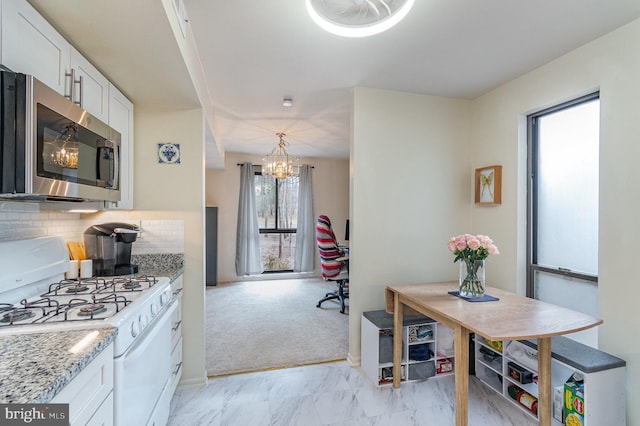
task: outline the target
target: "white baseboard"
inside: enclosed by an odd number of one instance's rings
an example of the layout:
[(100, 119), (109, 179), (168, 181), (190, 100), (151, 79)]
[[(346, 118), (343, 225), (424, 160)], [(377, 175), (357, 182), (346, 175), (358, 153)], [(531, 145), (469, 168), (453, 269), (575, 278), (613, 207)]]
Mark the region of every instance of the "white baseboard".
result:
[(356, 357), (351, 355), (353, 354), (349, 353), (347, 355), (347, 361), (351, 367), (357, 367), (361, 365), (361, 358), (360, 356)]
[(250, 281), (266, 281), (273, 280), (296, 279), (315, 278), (322, 279), (320, 274), (316, 272), (284, 272), (282, 273), (272, 273), (253, 275), (241, 276), (237, 276), (234, 280), (229, 280), (219, 281), (218, 284), (224, 284), (237, 282)]
[(208, 378), (205, 373), (204, 378), (194, 378), (190, 379), (182, 380), (178, 383), (177, 389), (185, 389), (205, 387), (206, 386), (208, 382)]

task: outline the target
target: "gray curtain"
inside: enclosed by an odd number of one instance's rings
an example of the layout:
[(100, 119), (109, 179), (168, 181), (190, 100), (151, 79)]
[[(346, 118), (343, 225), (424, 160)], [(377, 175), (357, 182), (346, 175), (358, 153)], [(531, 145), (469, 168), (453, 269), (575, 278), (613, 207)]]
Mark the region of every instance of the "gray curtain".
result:
[(259, 227), (258, 223), (253, 166), (251, 163), (243, 163), (241, 167), (241, 174), (239, 200), (237, 231), (236, 254), (235, 262), (237, 275), (244, 275), (259, 274), (263, 272), (263, 268), (260, 251)]
[(309, 272), (314, 270), (315, 266), (316, 241), (315, 234), (315, 218), (313, 210), (312, 184), (311, 169), (310, 165), (302, 165), (300, 169), (299, 182), (298, 207), (298, 213), (296, 239), (296, 248), (294, 268), (294, 272)]

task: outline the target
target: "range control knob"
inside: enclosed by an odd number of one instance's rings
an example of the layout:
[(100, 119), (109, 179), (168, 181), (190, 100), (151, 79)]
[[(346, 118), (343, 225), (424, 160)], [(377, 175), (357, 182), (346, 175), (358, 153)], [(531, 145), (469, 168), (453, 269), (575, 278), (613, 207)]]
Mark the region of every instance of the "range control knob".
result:
[(163, 306), (168, 302), (169, 298), (169, 296), (167, 292), (163, 292), (160, 296), (160, 305)]
[(143, 314), (140, 319), (141, 329), (143, 329), (147, 326), (149, 322), (148, 316), (147, 314)]
[(155, 316), (157, 313), (157, 309), (155, 301), (154, 303), (151, 303), (150, 308), (150, 312), (152, 317), (156, 317)]
[(131, 336), (135, 338), (140, 332), (140, 327), (138, 322), (137, 321), (133, 321), (131, 325)]

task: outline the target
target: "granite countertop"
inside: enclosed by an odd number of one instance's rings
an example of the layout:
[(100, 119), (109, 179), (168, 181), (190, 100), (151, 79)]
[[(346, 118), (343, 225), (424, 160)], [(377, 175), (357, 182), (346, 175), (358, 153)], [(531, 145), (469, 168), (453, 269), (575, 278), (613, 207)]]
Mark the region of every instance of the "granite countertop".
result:
[(171, 281), (173, 281), (184, 272), (184, 254), (180, 253), (172, 254), (142, 254), (132, 255), (132, 263), (137, 264), (138, 266), (138, 275), (152, 275), (158, 277), (169, 277)]
[[(0, 336), (0, 356), (2, 360), (0, 364), (0, 403), (47, 403), (114, 340), (118, 329), (110, 328), (58, 331), (50, 331), (38, 333), (15, 334)], [(88, 338), (88, 344), (77, 350), (72, 348), (84, 338)]]

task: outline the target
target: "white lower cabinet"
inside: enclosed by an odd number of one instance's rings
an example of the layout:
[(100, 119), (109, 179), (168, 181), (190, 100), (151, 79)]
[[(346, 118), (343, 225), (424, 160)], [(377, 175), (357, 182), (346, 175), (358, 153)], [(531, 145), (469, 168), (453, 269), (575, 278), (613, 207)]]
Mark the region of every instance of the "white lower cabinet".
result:
[(182, 359), (182, 338), (180, 338), (174, 347), (172, 351), (172, 373), (168, 387), (172, 396), (174, 393), (181, 377), (183, 364)]
[(114, 422), (114, 412), (113, 393), (110, 393), (107, 398), (98, 409), (94, 414), (86, 425), (89, 426), (113, 426)]
[[(402, 343), (401, 381), (412, 381), (423, 380), (433, 377), (453, 374), (454, 368), (454, 358), (453, 335), (452, 330), (430, 318), (419, 315), (405, 316), (403, 330)], [(383, 310), (377, 311), (364, 312), (362, 316), (361, 333), (361, 363), (363, 371), (378, 386), (390, 385), (393, 381), (393, 316)]]
[(112, 342), (51, 400), (52, 403), (69, 403), (69, 422), (70, 426), (83, 425), (113, 425), (113, 364), (114, 350)]
[(183, 283), (183, 275), (180, 275), (171, 285), (172, 290), (177, 300), (178, 306), (173, 315), (172, 320), (172, 334), (171, 345), (172, 349), (171, 356), (171, 376), (168, 387), (172, 396), (175, 391), (182, 374), (182, 367), (183, 363), (182, 354), (182, 329), (181, 306)]
[[(553, 337), (552, 342), (552, 421), (553, 425), (583, 426), (622, 425), (626, 424), (625, 409), (625, 361), (564, 337)], [(491, 342), (476, 334), (474, 347), (475, 355), (475, 373), (477, 378), (486, 385), (500, 394), (534, 419), (538, 420), (537, 401), (538, 397), (537, 348), (535, 341), (509, 341)]]

